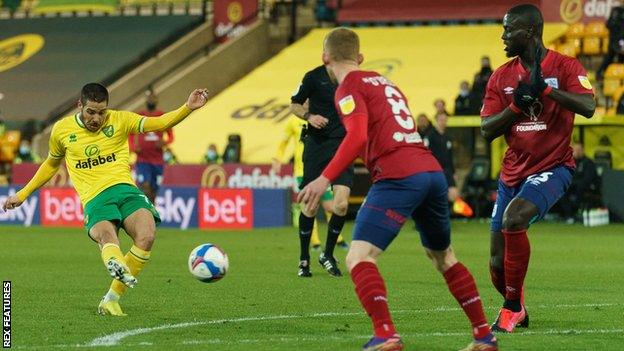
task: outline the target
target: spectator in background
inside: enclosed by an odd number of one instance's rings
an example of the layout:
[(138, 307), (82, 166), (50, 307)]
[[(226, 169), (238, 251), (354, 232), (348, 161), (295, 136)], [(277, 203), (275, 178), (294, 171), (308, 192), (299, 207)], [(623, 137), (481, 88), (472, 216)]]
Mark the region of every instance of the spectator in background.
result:
[(221, 159), (218, 153), (216, 146), (217, 145), (213, 143), (209, 145), (207, 150), (205, 154), (204, 155), (204, 162), (208, 164), (215, 164), (219, 163)]
[(445, 134), (446, 130), (448, 115), (442, 112), (437, 114), (435, 118), (436, 124), (434, 128), (429, 128), (427, 132), (423, 137), (423, 142), (431, 151), (442, 167), (448, 184), (448, 197), (451, 202), (457, 198), (459, 194), (455, 180), (455, 171), (453, 163), (453, 154), (452, 143)]
[(481, 59), (481, 67), (480, 71), (475, 74), (471, 92), (471, 100), (473, 103), (472, 109), (478, 114), (481, 108), (487, 84), (489, 79), (493, 72), (491, 67), (490, 58), (487, 56), (483, 56)]
[(163, 149), (163, 162), (168, 165), (172, 165), (177, 164), (179, 163), (177, 158), (176, 156), (170, 148), (165, 146)]
[(14, 159), (15, 155), (15, 146), (11, 136), (6, 131), (6, 125), (4, 120), (0, 119), (0, 176), (4, 175), (8, 177), (9, 176), (10, 166)]
[(608, 66), (617, 59), (620, 63), (624, 55), (624, 6), (613, 7), (606, 25), (609, 31), (609, 45), (607, 54), (605, 56), (601, 65), (596, 72), (596, 78), (598, 81), (602, 81), (604, 77), (604, 73)]
[(576, 164), (576, 168), (572, 178), (570, 186), (559, 202), (562, 217), (566, 220), (566, 222), (571, 224), (575, 222), (579, 209), (600, 205), (597, 203), (592, 203), (592, 198), (596, 199), (598, 191), (598, 182), (599, 178), (597, 174), (594, 162), (585, 155), (583, 144), (576, 141), (573, 145), (573, 154)]
[(417, 130), (419, 134), (423, 137), (427, 134), (428, 131), (431, 127), (431, 123), (428, 117), (424, 113), (420, 113), (417, 117), (416, 121), (417, 123)]
[(448, 116), (452, 115), (446, 110), (446, 105), (445, 101), (441, 98), (439, 98), (435, 100), (433, 104), (435, 108), (435, 114), (433, 115), (439, 115), (437, 114), (443, 113)]
[[(137, 161), (135, 165), (136, 181), (138, 186), (153, 204), (154, 203), (159, 187), (162, 182), (164, 161), (164, 148), (173, 142), (174, 138), (172, 129), (167, 130), (167, 140), (163, 138), (163, 132), (150, 132), (143, 134), (130, 134), (129, 140), (130, 151), (137, 153)], [(148, 117), (154, 117), (161, 116), (164, 112), (157, 108), (158, 102), (158, 97), (151, 89), (147, 92), (146, 109), (139, 111), (138, 114)]]
[(428, 147), (443, 169), (446, 179), (448, 187), (448, 200), (452, 205), (451, 209), (453, 213), (461, 215), (465, 217), (472, 217), (474, 213), (472, 209), (460, 196), (456, 183), (456, 178), (453, 157), (453, 146), (451, 141), (446, 134), (447, 121), (448, 115), (444, 113), (438, 113), (435, 118), (436, 123), (435, 127), (429, 127), (423, 137), (424, 145)]
[(29, 140), (24, 139), (20, 143), (17, 154), (15, 158), (14, 163), (30, 162), (39, 162), (40, 160), (36, 154), (32, 152), (31, 144)]
[(460, 84), (460, 90), (458, 95), (455, 100), (455, 109), (454, 114), (457, 116), (463, 116), (470, 115), (474, 114), (473, 109), (474, 104), (472, 103), (470, 93), (471, 93), (470, 88), (469, 82), (464, 80)]

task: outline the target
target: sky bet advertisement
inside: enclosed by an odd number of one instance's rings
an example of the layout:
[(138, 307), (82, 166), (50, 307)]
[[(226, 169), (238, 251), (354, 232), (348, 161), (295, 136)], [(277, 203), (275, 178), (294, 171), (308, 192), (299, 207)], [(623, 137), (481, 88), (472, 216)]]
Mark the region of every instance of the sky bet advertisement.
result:
[[(161, 226), (181, 229), (194, 228), (222, 230), (227, 229), (247, 229), (290, 225), (290, 189), (239, 189), (184, 187), (161, 187), (155, 205), (162, 219)], [(7, 224), (29, 226), (33, 225), (83, 227), (84, 215), (79, 198), (73, 188), (64, 188), (42, 188), (33, 194), (17, 209), (4, 212), (0, 210), (0, 224)], [(0, 203), (4, 202), (8, 196), (15, 194), (19, 187), (0, 187)]]

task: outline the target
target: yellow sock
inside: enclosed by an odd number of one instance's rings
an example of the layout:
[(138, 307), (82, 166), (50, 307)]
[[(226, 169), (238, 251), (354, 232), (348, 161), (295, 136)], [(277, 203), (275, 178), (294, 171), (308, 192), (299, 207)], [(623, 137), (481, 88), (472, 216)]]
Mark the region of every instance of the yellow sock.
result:
[(316, 219), (314, 222), (314, 226), (312, 230), (311, 239), (311, 243), (313, 246), (317, 245), (321, 245), (321, 243), (318, 232), (318, 222)]
[[(151, 251), (146, 251), (139, 248), (133, 245), (130, 250), (125, 256), (125, 262), (133, 276), (137, 277), (142, 270), (145, 265), (148, 261), (150, 257)], [(115, 279), (114, 279), (109, 288), (119, 296), (121, 296), (127, 290), (127, 286)]]
[(118, 259), (117, 260), (122, 263), (125, 263), (124, 257), (118, 245), (113, 243), (107, 243), (105, 244), (104, 244), (101, 250), (101, 257), (106, 267), (108, 261), (112, 258)]

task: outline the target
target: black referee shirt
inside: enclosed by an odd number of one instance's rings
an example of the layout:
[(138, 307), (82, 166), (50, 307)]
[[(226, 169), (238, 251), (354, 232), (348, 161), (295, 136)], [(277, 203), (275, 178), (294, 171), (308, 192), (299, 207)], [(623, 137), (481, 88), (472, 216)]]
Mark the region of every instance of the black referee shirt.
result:
[(309, 112), (312, 114), (317, 114), (329, 119), (328, 124), (320, 130), (309, 125), (307, 131), (308, 135), (317, 138), (341, 138), (345, 136), (346, 132), (341, 122), (334, 103), (334, 96), (337, 86), (331, 81), (325, 66), (321, 65), (305, 74), (303, 80), (298, 89), (291, 98), (291, 103), (303, 104), (309, 99)]

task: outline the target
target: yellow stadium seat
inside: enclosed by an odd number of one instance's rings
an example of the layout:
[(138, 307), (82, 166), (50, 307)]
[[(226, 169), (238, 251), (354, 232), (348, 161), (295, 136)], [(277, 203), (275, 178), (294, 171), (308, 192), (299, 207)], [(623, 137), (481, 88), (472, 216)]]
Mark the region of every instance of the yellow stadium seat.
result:
[(588, 38), (584, 38), (583, 41), (582, 51), (584, 55), (597, 55), (601, 53), (601, 43), (600, 38), (596, 37), (592, 37)]
[(609, 33), (604, 22), (600, 21), (594, 21), (596, 22), (591, 22), (586, 25), (584, 29), (584, 37), (587, 38), (608, 38)]
[(617, 103), (624, 94), (624, 86), (621, 86), (615, 90), (613, 94), (613, 100), (617, 106)]
[(605, 72), (605, 78), (624, 79), (624, 64), (620, 63), (611, 63), (607, 68)]
[(605, 77), (603, 84), (603, 94), (608, 97), (614, 97), (614, 95), (618, 89), (622, 87), (621, 80), (617, 78), (607, 78)]
[(568, 39), (579, 39), (583, 37), (584, 35), (584, 24), (582, 23), (574, 23), (569, 26), (566, 32), (565, 37)]
[(602, 53), (605, 54), (608, 52), (609, 42), (609, 38), (607, 37), (602, 39)]
[(557, 46), (557, 51), (562, 54), (573, 57), (576, 57), (577, 52), (573, 42), (566, 42)]

